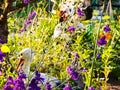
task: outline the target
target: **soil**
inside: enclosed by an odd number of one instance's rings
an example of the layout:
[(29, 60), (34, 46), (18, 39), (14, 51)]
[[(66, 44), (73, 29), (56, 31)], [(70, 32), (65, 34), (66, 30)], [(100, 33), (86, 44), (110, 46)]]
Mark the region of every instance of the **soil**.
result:
[(108, 90), (120, 90), (120, 81), (116, 80), (112, 80), (108, 81)]

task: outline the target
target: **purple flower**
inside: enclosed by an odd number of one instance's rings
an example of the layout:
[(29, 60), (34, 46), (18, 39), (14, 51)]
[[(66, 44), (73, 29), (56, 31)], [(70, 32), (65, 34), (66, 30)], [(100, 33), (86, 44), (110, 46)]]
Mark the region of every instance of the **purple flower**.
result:
[(35, 19), (34, 18), (36, 15), (37, 14), (35, 10), (33, 12), (29, 14), (28, 19), (29, 20)]
[(0, 40), (1, 45), (2, 44), (7, 43), (1, 39)]
[(76, 13), (78, 16), (79, 17), (84, 16), (84, 12), (82, 12), (80, 8), (77, 8)]
[(18, 76), (22, 79), (26, 79), (26, 75), (23, 70), (19, 70), (21, 71), (18, 73)]
[(72, 88), (70, 84), (66, 84), (66, 86), (62, 89), (65, 90), (72, 90)]
[(46, 90), (52, 90), (51, 86), (49, 82), (47, 82), (45, 86), (46, 88)]
[(35, 78), (36, 80), (41, 82), (42, 84), (44, 81), (44, 77), (43, 79), (38, 71), (36, 71), (35, 74)]
[(26, 4), (30, 3), (29, 2), (29, 0), (24, 0), (23, 2)]
[(97, 54), (96, 59), (100, 59), (101, 55), (99, 54)]
[(4, 86), (4, 90), (13, 90), (14, 84), (15, 84), (13, 79), (10, 75), (7, 79), (6, 84)]
[(109, 26), (109, 24), (107, 24), (104, 28), (105, 33), (106, 32), (109, 32), (111, 30)]
[(40, 87), (37, 85), (39, 84), (37, 80), (34, 78), (33, 78), (30, 83), (29, 85), (29, 89), (27, 90), (40, 90)]
[(98, 41), (97, 44), (100, 46), (106, 45), (107, 41), (106, 40), (106, 36), (101, 37)]
[(79, 57), (78, 53), (76, 52), (74, 52), (74, 56), (75, 58), (73, 59), (77, 60)]
[(94, 87), (88, 87), (88, 90), (95, 90)]
[(4, 57), (7, 55), (5, 54), (4, 53), (0, 51), (0, 61), (3, 62), (4, 61)]
[(22, 30), (22, 32), (26, 31), (26, 27), (24, 27), (20, 30)]
[(25, 90), (25, 84), (21, 77), (19, 75), (15, 81), (15, 85), (13, 90)]
[(77, 80), (79, 76), (78, 73), (79, 72), (77, 72), (70, 66), (68, 66), (67, 71), (70, 76), (73, 80)]
[(29, 85), (29, 89), (27, 90), (40, 90), (40, 87), (38, 86), (39, 82), (39, 80), (42, 84), (44, 82), (44, 78), (40, 77), (41, 76), (39, 72), (37, 70), (35, 73), (35, 76), (31, 81)]
[(32, 23), (28, 18), (26, 21), (26, 26)]
[(69, 26), (67, 31), (70, 32), (75, 31), (75, 30), (74, 26)]

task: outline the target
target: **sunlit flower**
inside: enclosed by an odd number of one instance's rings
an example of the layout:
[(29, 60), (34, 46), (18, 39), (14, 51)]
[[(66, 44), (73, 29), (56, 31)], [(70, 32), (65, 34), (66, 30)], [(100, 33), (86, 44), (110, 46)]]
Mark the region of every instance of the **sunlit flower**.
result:
[(62, 89), (65, 90), (72, 90), (72, 86), (70, 84), (66, 84), (66, 86)]
[(0, 50), (0, 62), (3, 62), (4, 61), (4, 57), (7, 56), (2, 52)]
[(104, 28), (105, 33), (106, 32), (109, 32), (111, 30), (109, 26), (109, 24), (107, 24)]
[(88, 87), (88, 90), (95, 90), (94, 87)]
[(106, 45), (107, 41), (106, 40), (106, 36), (105, 35), (99, 39), (97, 43), (97, 44), (101, 46)]
[(106, 40), (110, 40), (112, 37), (110, 33), (111, 32), (107, 32), (105, 33), (106, 39)]
[(75, 31), (75, 27), (73, 26), (69, 26), (67, 31), (70, 32)]
[(111, 19), (110, 18), (110, 16), (106, 15), (102, 18), (105, 20)]
[(5, 53), (11, 52), (10, 51), (9, 47), (5, 44), (3, 44), (1, 48), (1, 50), (4, 54)]

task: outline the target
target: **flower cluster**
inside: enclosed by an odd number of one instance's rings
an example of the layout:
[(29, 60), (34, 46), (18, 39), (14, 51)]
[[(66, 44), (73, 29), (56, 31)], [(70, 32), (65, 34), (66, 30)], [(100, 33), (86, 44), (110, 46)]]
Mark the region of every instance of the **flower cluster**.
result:
[(32, 23), (32, 21), (36, 15), (36, 11), (32, 11), (34, 12), (30, 13), (26, 21), (25, 25), (22, 29), (22, 31), (26, 31), (27, 27)]
[(8, 77), (6, 83), (4, 87), (4, 90), (25, 90), (25, 84), (23, 80), (23, 79), (27, 78), (26, 77), (23, 71), (19, 72), (19, 74), (17, 78), (15, 79), (14, 79), (10, 76)]
[(39, 82), (43, 83), (44, 82), (44, 78), (39, 77), (41, 76), (39, 72), (37, 70), (35, 73), (35, 76), (31, 81), (29, 85), (29, 89), (27, 90), (40, 90), (40, 87), (38, 86)]
[(104, 27), (104, 30), (105, 34), (100, 35), (100, 37), (97, 43), (100, 47), (101, 46), (106, 45), (108, 40), (112, 38), (112, 36), (110, 34), (110, 30), (111, 30), (108, 24)]
[(78, 72), (74, 70), (74, 68), (70, 66), (68, 66), (67, 69), (67, 71), (70, 76), (73, 80), (77, 80), (79, 77)]
[(49, 82), (48, 82), (45, 84), (46, 90), (52, 90), (51, 86)]
[(88, 90), (95, 90), (94, 87), (88, 87)]

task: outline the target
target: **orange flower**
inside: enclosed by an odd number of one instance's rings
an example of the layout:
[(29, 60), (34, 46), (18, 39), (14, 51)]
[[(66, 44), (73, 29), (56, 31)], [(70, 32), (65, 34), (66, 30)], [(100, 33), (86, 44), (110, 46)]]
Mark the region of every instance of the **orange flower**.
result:
[(105, 34), (100, 34), (99, 36), (101, 39), (104, 35), (106, 38), (104, 38), (108, 41), (109, 40), (112, 38), (112, 34), (111, 36), (110, 32), (106, 32)]

